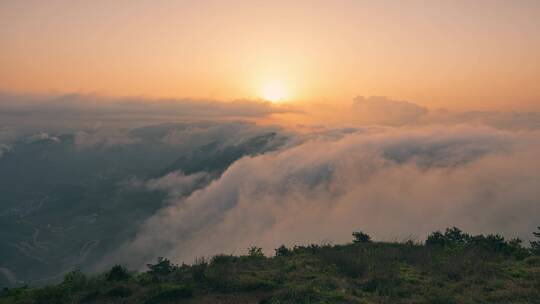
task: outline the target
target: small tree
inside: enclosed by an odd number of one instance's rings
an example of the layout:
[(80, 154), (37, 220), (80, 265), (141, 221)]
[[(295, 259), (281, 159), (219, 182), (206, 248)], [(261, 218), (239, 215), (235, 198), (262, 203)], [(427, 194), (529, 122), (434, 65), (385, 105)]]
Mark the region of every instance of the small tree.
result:
[(507, 242), (507, 244), (506, 249), (508, 253), (515, 257), (516, 259), (520, 260), (524, 259), (530, 255), (530, 253), (527, 249), (522, 246), (523, 241), (519, 238), (514, 238)]
[(262, 248), (254, 246), (248, 248), (248, 256), (251, 257), (260, 258), (264, 257), (264, 255), (262, 251)]
[(282, 245), (276, 249), (275, 250), (275, 255), (278, 256), (288, 256), (292, 255), (292, 251), (284, 245)]
[(538, 232), (533, 232), (533, 235), (539, 240), (530, 242), (532, 254), (540, 256), (540, 226), (538, 228), (537, 226)]
[(448, 243), (452, 245), (463, 245), (469, 242), (471, 237), (467, 234), (462, 232), (463, 231), (456, 227), (451, 227), (453, 228), (447, 228), (444, 235)]
[(157, 259), (157, 263), (155, 264), (147, 264), (148, 269), (149, 267), (149, 272), (156, 275), (166, 275), (170, 274), (175, 268), (177, 266), (173, 264), (167, 259), (162, 257), (158, 257)]
[(87, 283), (87, 279), (85, 275), (80, 271), (79, 270), (75, 270), (65, 274), (64, 279), (62, 285), (68, 289), (72, 292), (76, 291), (81, 290), (85, 287)]
[(446, 245), (446, 240), (445, 242), (444, 234), (439, 231), (435, 231), (429, 235), (428, 236), (425, 243), (427, 247), (428, 246), (440, 246), (442, 247)]
[(361, 231), (356, 231), (358, 232), (353, 232), (352, 234), (354, 238), (353, 241), (353, 243), (367, 243), (371, 242), (371, 237), (367, 234)]
[[(472, 242), (478, 241), (479, 240), (474, 240), (471, 236), (467, 234), (462, 232), (459, 228), (455, 227), (451, 228), (447, 228), (444, 233), (444, 234), (439, 231), (434, 232), (428, 236), (425, 244), (428, 246), (454, 247), (458, 246), (462, 246)], [(482, 236), (477, 236), (483, 239), (485, 238)]]
[(209, 264), (205, 258), (201, 257), (202, 258), (196, 258), (194, 263), (191, 268), (193, 279), (197, 282), (202, 282), (206, 279), (208, 266)]
[(114, 265), (109, 272), (107, 272), (105, 276), (107, 281), (123, 281), (129, 279), (130, 275), (128, 271), (124, 266), (120, 265)]

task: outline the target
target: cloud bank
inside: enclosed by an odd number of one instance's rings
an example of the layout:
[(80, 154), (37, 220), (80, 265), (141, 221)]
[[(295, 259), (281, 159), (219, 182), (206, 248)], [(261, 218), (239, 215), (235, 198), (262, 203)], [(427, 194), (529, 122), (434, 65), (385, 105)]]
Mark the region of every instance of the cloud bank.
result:
[(430, 109), (408, 101), (395, 100), (382, 96), (369, 96), (371, 97), (358, 96), (353, 101), (349, 120), (362, 124), (373, 124), (391, 126), (410, 126), (443, 125), (449, 126), (461, 124), (488, 126), (499, 129), (514, 130), (540, 130), (540, 113), (536, 112), (510, 112), (488, 111), (452, 111), (444, 109)]
[(261, 118), (276, 113), (283, 113), (292, 110), (284, 106), (278, 106), (264, 101), (238, 100), (226, 102), (210, 100), (174, 99), (152, 99), (141, 97), (133, 97), (113, 98), (96, 95), (84, 94), (49, 95), (15, 95), (0, 92), (0, 128), (14, 128), (20, 134), (42, 130), (61, 132), (85, 129), (107, 128), (133, 128), (157, 123), (187, 121), (241, 119)]
[(359, 96), (354, 99), (353, 103), (356, 113), (361, 120), (366, 123), (374, 123), (390, 125), (401, 125), (413, 123), (428, 113), (428, 109), (424, 107), (405, 101), (396, 101), (383, 96), (373, 96), (369, 97)]
[[(536, 161), (540, 151), (539, 132), (511, 132), (476, 126), (456, 126), (450, 127), (389, 128), (347, 130), (340, 136), (320, 136), (281, 150), (253, 157), (245, 157), (231, 165), (220, 178), (187, 197), (178, 198), (147, 221), (133, 239), (121, 246), (109, 259), (127, 262), (133, 266), (140, 266), (158, 256), (166, 256), (178, 261), (190, 262), (196, 257), (222, 253), (243, 253), (248, 246), (261, 246), (268, 253), (283, 243), (287, 244), (349, 241), (352, 230), (362, 229), (378, 239), (401, 239), (412, 235), (421, 239), (432, 231), (455, 225), (474, 233), (502, 232), (508, 236), (527, 238), (537, 225), (540, 212), (540, 164)], [(163, 182), (168, 187), (172, 184)]]

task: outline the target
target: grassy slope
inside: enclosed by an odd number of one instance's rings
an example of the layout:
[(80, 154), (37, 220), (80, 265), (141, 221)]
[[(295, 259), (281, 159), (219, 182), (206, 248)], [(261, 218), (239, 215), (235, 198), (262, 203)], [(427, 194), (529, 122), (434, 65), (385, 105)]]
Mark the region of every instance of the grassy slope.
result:
[(330, 246), (304, 246), (289, 250), (281, 250), (278, 256), (267, 258), (255, 250), (248, 256), (217, 256), (209, 261), (202, 260), (192, 265), (175, 266), (164, 260), (154, 265), (147, 273), (125, 273), (121, 267), (102, 275), (86, 276), (78, 272), (67, 275), (63, 283), (39, 289), (15, 289), (5, 290), (0, 297), (0, 303), (156, 303), (432, 303), (436, 304), (457, 303), (540, 303), (540, 257), (524, 254), (525, 250), (512, 251), (495, 249), (482, 246), (429, 246), (410, 243), (373, 243), (369, 242)]

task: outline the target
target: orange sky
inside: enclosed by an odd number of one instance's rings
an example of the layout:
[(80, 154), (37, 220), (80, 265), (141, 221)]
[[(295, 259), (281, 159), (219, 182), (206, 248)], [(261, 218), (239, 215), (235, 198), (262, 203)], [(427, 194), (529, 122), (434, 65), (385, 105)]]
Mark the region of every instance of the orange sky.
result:
[(0, 90), (25, 93), (64, 92), (91, 92), (109, 95), (144, 95), (154, 97), (187, 97), (225, 99), (246, 98), (260, 98), (264, 87), (277, 85), (284, 91), (287, 101), (315, 103), (351, 102), (355, 95), (384, 95), (401, 100), (409, 100), (426, 106), (469, 109), (540, 110), (540, 1), (315, 1), (148, 1), (128, 0), (106, 1), (74, 1), (70, 0), (46, 1), (2, 0), (0, 4)]

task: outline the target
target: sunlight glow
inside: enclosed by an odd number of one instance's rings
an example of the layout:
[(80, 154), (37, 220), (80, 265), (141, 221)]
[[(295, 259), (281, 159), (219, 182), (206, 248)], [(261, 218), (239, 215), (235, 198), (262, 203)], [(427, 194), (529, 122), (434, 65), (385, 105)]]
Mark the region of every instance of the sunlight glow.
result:
[(274, 103), (281, 102), (288, 98), (287, 93), (287, 91), (284, 86), (278, 83), (268, 83), (264, 85), (263, 85), (261, 89), (260, 96), (263, 99)]

